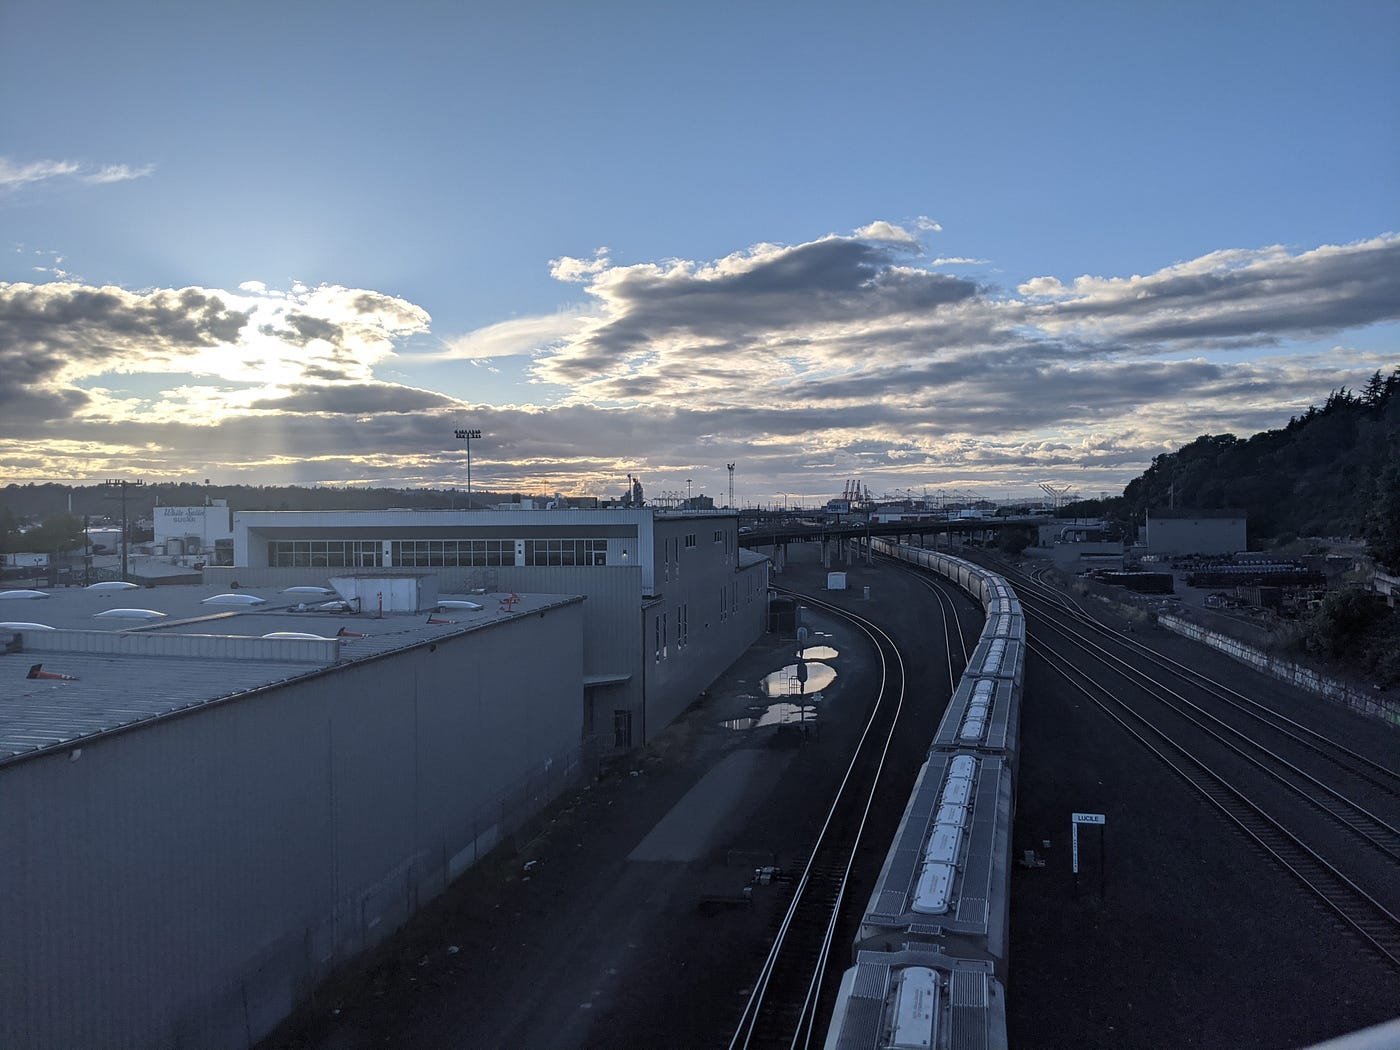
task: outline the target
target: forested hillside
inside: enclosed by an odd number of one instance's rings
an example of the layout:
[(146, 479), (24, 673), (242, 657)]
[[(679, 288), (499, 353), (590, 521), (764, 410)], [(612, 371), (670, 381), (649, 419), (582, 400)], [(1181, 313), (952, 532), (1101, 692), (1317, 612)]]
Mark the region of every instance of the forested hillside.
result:
[(1286, 426), (1243, 439), (1230, 434), (1201, 436), (1176, 452), (1156, 456), (1148, 470), (1126, 486), (1123, 497), (1102, 508), (1108, 515), (1140, 525), (1149, 507), (1243, 508), (1247, 513), (1251, 546), (1293, 536), (1367, 536), (1378, 555), (1383, 547), (1400, 556), (1400, 367), (1386, 378), (1378, 370), (1361, 391), (1334, 390), (1322, 405), (1290, 420)]

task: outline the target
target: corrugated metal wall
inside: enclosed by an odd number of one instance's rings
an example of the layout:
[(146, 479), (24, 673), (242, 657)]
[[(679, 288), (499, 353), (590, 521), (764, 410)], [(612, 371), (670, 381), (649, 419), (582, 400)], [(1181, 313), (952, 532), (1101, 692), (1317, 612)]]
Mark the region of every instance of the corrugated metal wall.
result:
[(337, 963), (388, 933), (500, 834), (577, 779), (582, 715), (583, 605), (574, 604), (343, 669), (83, 745), (80, 752), (52, 752), (0, 770), (0, 1044), (6, 1048), (245, 1047), (264, 1034)]

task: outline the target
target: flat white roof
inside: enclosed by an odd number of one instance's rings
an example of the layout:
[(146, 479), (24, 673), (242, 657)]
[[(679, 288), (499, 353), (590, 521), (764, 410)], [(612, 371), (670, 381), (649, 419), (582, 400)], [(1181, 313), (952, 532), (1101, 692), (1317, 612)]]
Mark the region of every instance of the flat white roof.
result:
[[(80, 588), (54, 588), (46, 598), (0, 600), (0, 622), (32, 623), (40, 628), (0, 628), (0, 766), (41, 752), (80, 745), (85, 738), (344, 665), (580, 601), (578, 596), (487, 594), (439, 596), (439, 600), (472, 601), (482, 609), (450, 608), (432, 612), (386, 614), (321, 611), (316, 607), (335, 598), (282, 593), (274, 588), (246, 588), (238, 592), (266, 599), (264, 604), (245, 606), (202, 604), (221, 589), (205, 585), (91, 591)], [(150, 619), (116, 618), (97, 615), (118, 608), (147, 609), (164, 615)], [(270, 638), (266, 635), (287, 634), (317, 636)], [(39, 677), (27, 677), (35, 664), (40, 666)]]

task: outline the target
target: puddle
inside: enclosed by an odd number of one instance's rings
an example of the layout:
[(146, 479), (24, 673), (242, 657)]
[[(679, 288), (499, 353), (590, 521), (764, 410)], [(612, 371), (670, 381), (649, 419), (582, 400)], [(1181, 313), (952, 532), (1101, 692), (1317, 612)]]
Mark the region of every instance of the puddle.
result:
[(814, 725), (818, 717), (813, 705), (803, 706), (786, 702), (781, 702), (769, 705), (759, 714), (742, 718), (727, 720), (720, 723), (722, 727), (734, 730), (746, 730), (770, 725), (799, 724), (805, 721)]
[(827, 664), (816, 662), (808, 662), (807, 667), (808, 678), (804, 684), (790, 681), (797, 675), (797, 663), (790, 664), (764, 677), (760, 683), (760, 688), (764, 695), (771, 697), (785, 697), (793, 695), (809, 695), (827, 688), (837, 676), (836, 670)]
[(798, 658), (810, 661), (815, 660), (832, 660), (839, 656), (839, 651), (829, 646), (821, 645), (817, 646), (810, 646), (797, 652)]

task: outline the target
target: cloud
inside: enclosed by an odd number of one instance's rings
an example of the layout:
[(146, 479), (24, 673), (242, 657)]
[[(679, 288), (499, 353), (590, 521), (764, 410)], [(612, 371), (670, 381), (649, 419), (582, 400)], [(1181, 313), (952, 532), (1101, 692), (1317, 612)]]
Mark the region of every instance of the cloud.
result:
[(393, 384), (371, 383), (296, 384), (275, 396), (265, 397), (249, 402), (249, 409), (283, 412), (321, 413), (359, 417), (370, 413), (405, 413), (436, 409), (452, 409), (459, 406), (459, 402), (440, 393)]
[[(905, 344), (913, 331), (959, 320), (956, 307), (979, 294), (973, 282), (905, 264), (917, 250), (917, 241), (900, 239), (877, 223), (878, 238), (833, 235), (795, 246), (762, 244), (708, 263), (682, 261), (596, 268), (584, 289), (600, 306), (594, 318), (535, 364), (535, 379), (570, 387), (570, 400), (650, 400), (703, 393), (722, 398), (742, 397), (761, 380), (769, 386), (805, 379), (840, 365), (855, 340), (867, 342), (862, 354), (889, 352), (894, 343)], [(893, 343), (880, 338), (892, 333)]]
[[(375, 367), (393, 357), (400, 340), (428, 330), (431, 318), (416, 305), (378, 292), (325, 285), (290, 293), (242, 294), (196, 288), (143, 291), (57, 282), (46, 284), (0, 284), (0, 368), (9, 398), (24, 405), (27, 421), (48, 411), (55, 422), (76, 415), (95, 421), (122, 416), (134, 406), (151, 418), (186, 409), (205, 421), (223, 414), (251, 410), (247, 386), (270, 386), (285, 398), (301, 384), (371, 384)], [(119, 391), (140, 375), (142, 394), (122, 396)], [(153, 388), (152, 376), (176, 376), (164, 393)], [(182, 377), (205, 377), (216, 382), (192, 387)], [(70, 395), (75, 384), (83, 384), (84, 395)]]
[(550, 261), (550, 274), (557, 280), (568, 282), (583, 282), (607, 269), (611, 264), (607, 248), (601, 247), (595, 251), (594, 259), (586, 260), (565, 256)]
[(884, 221), (876, 221), (853, 232), (853, 237), (866, 241), (883, 242), (915, 248), (919, 246), (919, 240), (914, 234), (897, 225)]
[(17, 163), (9, 158), (0, 156), (0, 189), (10, 189), (32, 183), (74, 174), (79, 171), (79, 165), (73, 162), (55, 161), (37, 161), (24, 164)]
[[(1157, 454), (1205, 433), (1248, 433), (1279, 425), (1338, 385), (1357, 387), (1376, 368), (1389, 372), (1397, 360), (1347, 345), (1341, 333), (1400, 320), (1400, 237), (1390, 234), (1341, 246), (1215, 250), (1141, 276), (1036, 277), (1008, 289), (940, 271), (957, 261), (928, 257), (917, 242), (924, 225), (878, 223), (792, 245), (761, 243), (712, 259), (618, 262), (603, 248), (589, 260), (554, 258), (549, 269), (584, 305), (488, 325), (422, 351), (409, 343), (434, 339), (430, 314), (417, 304), (373, 290), (300, 282), (279, 290), (250, 279), (233, 292), (200, 288), (134, 291), (69, 282), (0, 286), (0, 465), (14, 477), (98, 477), (114, 471), (183, 478), (194, 468), (229, 480), (444, 485), (464, 478), (461, 450), (447, 438), (465, 406), (459, 394), (389, 381), (414, 364), (528, 357), (517, 404), (471, 403), (476, 476), (483, 488), (604, 494), (621, 490), (627, 470), (643, 476), (649, 492), (676, 487), (688, 476), (715, 495), (725, 484), (723, 463), (739, 462), (738, 496), (761, 502), (772, 491), (828, 496), (857, 476), (877, 492), (940, 485), (1002, 494), (1034, 492), (1043, 479), (1116, 492)], [(102, 442), (75, 442), (74, 433), (101, 427)]]
[(1021, 285), (1017, 291), (1036, 306), (1030, 318), (1044, 331), (1058, 335), (1074, 333), (1093, 340), (1131, 340), (1149, 345), (1186, 341), (1233, 340), (1235, 345), (1262, 345), (1279, 338), (1315, 335), (1400, 318), (1400, 236), (1388, 234), (1352, 244), (1324, 246), (1294, 255), (1279, 245), (1255, 250), (1221, 250), (1165, 268), (1145, 277), (1113, 278), (1081, 276), (1067, 286), (1054, 277), (1038, 277)]
[(105, 165), (96, 170), (80, 175), (82, 181), (94, 184), (106, 184), (133, 180), (145, 177), (153, 173), (155, 169), (154, 165), (146, 165), (134, 168), (127, 165)]
[(196, 287), (139, 294), (114, 287), (96, 287), (60, 282), (40, 285), (0, 283), (0, 369), (12, 381), (24, 384), (62, 375), (67, 378), (109, 370), (132, 370), (178, 365), (203, 350), (236, 340), (248, 321), (248, 312), (231, 309), (223, 299)]
[(448, 340), (441, 351), (414, 354), (416, 361), (470, 360), (475, 361), (504, 356), (527, 355), (559, 344), (580, 332), (592, 315), (580, 307), (551, 314), (520, 318), (496, 323)]
[(99, 185), (133, 180), (148, 176), (155, 171), (154, 165), (136, 167), (120, 164), (93, 167), (67, 160), (41, 160), (24, 163), (0, 155), (0, 191), (17, 189), (30, 184), (59, 179), (74, 178), (83, 183)]

